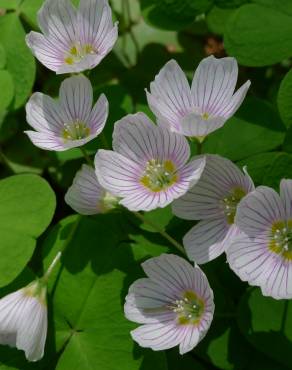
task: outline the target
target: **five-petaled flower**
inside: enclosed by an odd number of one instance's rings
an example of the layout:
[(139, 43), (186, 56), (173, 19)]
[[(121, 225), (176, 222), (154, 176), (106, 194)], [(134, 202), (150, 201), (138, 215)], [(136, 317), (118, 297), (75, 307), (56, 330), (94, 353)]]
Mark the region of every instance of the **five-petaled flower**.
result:
[(108, 114), (108, 102), (104, 94), (102, 94), (92, 109), (93, 95), (93, 91), (90, 81), (85, 77), (81, 75), (68, 78), (61, 84), (59, 102), (48, 96), (38, 92), (33, 94), (26, 106), (27, 122), (37, 131), (27, 131), (25, 132), (36, 146), (48, 150), (63, 151), (75, 147), (81, 146), (93, 139), (101, 132), (104, 127)]
[(80, 0), (80, 4), (77, 11), (70, 0), (46, 0), (42, 7), (38, 13), (38, 23), (43, 34), (33, 31), (28, 34), (26, 38), (26, 42), (38, 60), (48, 68), (59, 74), (66, 73), (81, 72), (85, 70), (94, 68), (111, 51), (118, 37), (117, 23), (113, 26), (111, 10), (107, 0)]
[(73, 183), (66, 193), (65, 198), (66, 203), (73, 209), (77, 212), (84, 215), (91, 215), (100, 213), (104, 213), (111, 210), (115, 208), (118, 203), (118, 198), (112, 195), (103, 188), (101, 186), (98, 181), (94, 168), (84, 164), (81, 169), (75, 176)]
[(206, 165), (203, 173), (197, 184), (182, 197), (174, 202), (172, 206), (174, 214), (184, 219), (195, 220), (202, 220), (191, 229), (185, 236), (183, 241), (188, 257), (192, 260), (198, 263), (205, 263), (215, 258), (227, 250), (230, 244), (240, 231), (234, 223), (234, 219), (238, 204), (245, 195), (254, 189), (253, 183), (246, 170), (244, 175), (237, 166), (227, 159), (216, 155), (206, 155)]
[(201, 140), (210, 133), (223, 126), (226, 120), (230, 118), (240, 106), (245, 96), (250, 85), (250, 81), (248, 81), (234, 94), (238, 73), (238, 68), (236, 60), (230, 57), (219, 59), (211, 56), (204, 59), (199, 65), (196, 71), (190, 88), (187, 78), (180, 67), (175, 60), (170, 60), (161, 70), (150, 85), (150, 93), (146, 91), (149, 105), (156, 116), (158, 120), (158, 124), (167, 126), (173, 131), (186, 136), (195, 137)]
[(149, 347), (154, 350), (165, 350), (179, 345), (180, 355), (193, 349), (206, 334), (212, 321), (214, 310), (213, 293), (205, 275), (198, 266), (194, 267), (183, 258), (170, 254), (163, 254), (158, 257), (152, 258), (141, 264), (148, 277), (140, 279), (133, 283), (126, 298), (125, 308), (125, 314), (128, 320), (144, 324), (131, 332), (132, 337), (141, 347)]
[(105, 150), (99, 150), (96, 155), (95, 164), (98, 180), (103, 187), (114, 195), (123, 198), (119, 203), (133, 211), (143, 210), (147, 211), (170, 204), (173, 200), (181, 196), (193, 185), (198, 181), (205, 166), (205, 159), (201, 158), (187, 162), (190, 156), (190, 149), (185, 137), (171, 132), (165, 128), (154, 125), (144, 113), (138, 113), (133, 115), (128, 115), (115, 124), (113, 136), (113, 151)]
[(34, 281), (26, 287), (7, 295), (0, 300), (0, 343), (6, 345), (25, 351), (26, 358), (30, 361), (38, 361), (43, 357), (47, 331), (47, 321), (46, 286), (40, 281)]
[(239, 205), (235, 221), (243, 234), (234, 240), (227, 252), (227, 258), (231, 268), (243, 281), (247, 281), (251, 285), (260, 286), (262, 291), (263, 295), (272, 297), (276, 299), (292, 299), (292, 180), (287, 180), (283, 179), (280, 184), (280, 195), (274, 190), (265, 186), (261, 186), (246, 196)]

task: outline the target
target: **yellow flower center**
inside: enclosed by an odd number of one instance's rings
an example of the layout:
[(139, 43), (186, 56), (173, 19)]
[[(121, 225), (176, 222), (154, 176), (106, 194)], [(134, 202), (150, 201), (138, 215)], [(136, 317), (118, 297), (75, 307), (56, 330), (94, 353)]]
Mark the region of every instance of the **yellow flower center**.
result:
[(205, 308), (205, 304), (204, 300), (199, 297), (195, 292), (191, 291), (185, 291), (182, 296), (182, 299), (176, 300), (174, 304), (171, 308), (177, 315), (177, 320), (180, 325), (186, 325), (190, 324), (194, 325), (198, 325), (204, 312)]
[(271, 231), (269, 249), (276, 254), (282, 254), (283, 258), (287, 260), (292, 261), (292, 219), (286, 221), (280, 221), (274, 222), (271, 228)]
[(64, 60), (66, 64), (72, 65), (81, 61), (86, 55), (91, 54), (93, 55), (96, 54), (96, 50), (94, 50), (93, 46), (88, 44), (83, 45), (82, 46), (80, 42), (77, 42), (76, 44), (72, 46), (68, 53), (66, 53), (65, 58)]
[(177, 169), (174, 163), (170, 160), (161, 161), (159, 160), (153, 159), (147, 162), (146, 167), (140, 181), (144, 186), (154, 192), (158, 192), (166, 189), (178, 181)]
[(208, 120), (210, 116), (209, 113), (205, 112), (201, 115), (203, 119), (204, 120)]
[(239, 187), (234, 187), (227, 196), (225, 196), (221, 202), (221, 205), (225, 216), (227, 220), (228, 224), (233, 224), (236, 212), (237, 206), (241, 199), (246, 195), (246, 191), (243, 189)]
[(65, 123), (61, 135), (65, 141), (70, 140), (79, 140), (88, 137), (90, 134), (90, 128), (85, 124), (78, 120), (72, 123)]

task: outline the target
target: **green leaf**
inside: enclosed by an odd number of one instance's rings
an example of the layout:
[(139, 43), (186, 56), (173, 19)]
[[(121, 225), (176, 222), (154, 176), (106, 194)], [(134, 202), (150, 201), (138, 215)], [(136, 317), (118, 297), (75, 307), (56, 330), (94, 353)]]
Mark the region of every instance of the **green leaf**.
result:
[(16, 174), (25, 173), (29, 173), (42, 174), (42, 173), (49, 162), (51, 153), (40, 149), (33, 145), (30, 141), (28, 137), (21, 132), (13, 137), (10, 141), (6, 143), (6, 149), (3, 150), (3, 153), (6, 158), (8, 164), (12, 170)]
[[(173, 217), (171, 206), (168, 206), (164, 208), (159, 208), (149, 212), (144, 213), (144, 218), (151, 223), (153, 223), (158, 226), (161, 230), (165, 230), (165, 229)], [(146, 222), (140, 225), (140, 227), (144, 230), (154, 232), (158, 232), (153, 227)]]
[(20, 9), (19, 9), (23, 18), (34, 28), (38, 28), (37, 17), (37, 13), (43, 4), (44, 0), (25, 0), (21, 2)]
[(292, 178), (292, 154), (281, 153), (281, 154), (276, 157), (269, 168), (269, 169), (265, 175), (263, 180), (264, 184), (274, 188), (277, 189), (279, 188), (279, 184), (282, 178)]
[(266, 174), (268, 174), (273, 163), (277, 158), (284, 154), (280, 152), (268, 152), (266, 153), (261, 153), (247, 158), (237, 163), (240, 167), (246, 166), (249, 174), (253, 180), (256, 185), (265, 185), (265, 178)]
[(14, 96), (14, 86), (12, 78), (9, 72), (4, 70), (0, 70), (0, 84), (1, 88), (0, 93), (0, 112), (4, 112), (8, 107), (12, 101), (12, 100)]
[(291, 125), (287, 131), (283, 145), (283, 151), (290, 153), (292, 153), (292, 127)]
[(191, 356), (191, 353), (188, 353), (183, 356), (179, 354), (177, 349), (171, 349), (166, 352), (168, 363), (168, 370), (180, 370), (178, 369), (185, 370), (206, 370), (202, 363), (201, 363), (196, 359)]
[(35, 77), (35, 60), (25, 43), (25, 32), (21, 23), (16, 13), (9, 13), (0, 17), (0, 40), (6, 52), (7, 60), (7, 69), (13, 79), (15, 90), (14, 109), (21, 107), (25, 102), (31, 92)]
[[(292, 21), (291, 4), (290, 0), (286, 0), (279, 2), (270, 1), (267, 7), (265, 1), (261, 1), (262, 5), (256, 4), (248, 4), (239, 8), (228, 21), (224, 37), (224, 44), (228, 54), (236, 57), (240, 64), (248, 66), (265, 66), (274, 64), (292, 56)], [(282, 2), (282, 6), (277, 6)], [(270, 6), (274, 3), (275, 7)], [(286, 8), (290, 10), (285, 12)]]
[(234, 12), (234, 9), (223, 9), (216, 6), (213, 6), (211, 10), (207, 13), (206, 20), (208, 27), (210, 31), (216, 34), (222, 35), (224, 34), (227, 22), (231, 16)]
[(231, 118), (227, 122), (222, 128), (209, 135), (203, 145), (203, 151), (206, 153), (216, 153), (235, 161), (243, 159), (255, 154), (272, 150), (276, 148), (282, 144), (285, 136), (285, 127), (281, 122), (279, 117), (270, 104), (262, 100), (255, 98), (247, 98), (237, 113)]
[(0, 8), (12, 10), (16, 10), (20, 4), (21, 2), (21, 0), (0, 0)]
[(142, 13), (145, 19), (149, 24), (158, 28), (166, 29), (171, 30), (178, 30), (183, 29), (193, 23), (196, 17), (209, 10), (212, 5), (213, 0), (199, 0), (195, 1), (191, 0), (184, 1), (176, 0), (141, 0)]
[(45, 252), (49, 253), (44, 260), (47, 267), (59, 249), (67, 245), (67, 249), (62, 259), (62, 267), (56, 270), (51, 282), (54, 289), (53, 297), (54, 325), (56, 332), (56, 347), (58, 352), (63, 347), (57, 366), (57, 370), (70, 369), (93, 369), (116, 370), (118, 364), (120, 369), (130, 370), (147, 369), (153, 367), (160, 370), (166, 370), (166, 360), (164, 354), (141, 349), (134, 345), (129, 333), (136, 325), (125, 319), (123, 312), (124, 298), (132, 281), (144, 275), (140, 267), (140, 261), (152, 255), (161, 253), (165, 249), (157, 245), (152, 245), (147, 242), (141, 243), (130, 241), (131, 235), (136, 232), (136, 228), (131, 227), (127, 214), (111, 214), (94, 217), (84, 217), (72, 216), (63, 220), (52, 231), (45, 244)]
[(217, 6), (224, 9), (227, 8), (236, 8), (240, 6), (249, 2), (249, 0), (215, 0), (215, 2), (216, 6)]
[(4, 47), (0, 44), (0, 69), (3, 69), (6, 65), (6, 55)]
[(240, 329), (250, 343), (256, 348), (275, 360), (291, 369), (291, 359), (289, 355), (292, 349), (292, 300), (276, 300), (272, 298), (263, 296), (259, 288), (249, 290), (240, 302), (238, 314), (238, 321)]
[(277, 100), (279, 112), (282, 119), (285, 125), (288, 127), (292, 125), (292, 70), (290, 70), (286, 75), (282, 81), (278, 92), (278, 96)]
[(0, 232), (1, 236), (0, 251), (2, 257), (0, 263), (0, 286), (6, 285), (18, 275), (22, 270), (31, 257), (36, 244), (36, 239), (48, 226), (53, 216), (56, 202), (54, 193), (46, 181), (39, 177), (34, 175), (19, 175), (10, 177), (0, 181)]

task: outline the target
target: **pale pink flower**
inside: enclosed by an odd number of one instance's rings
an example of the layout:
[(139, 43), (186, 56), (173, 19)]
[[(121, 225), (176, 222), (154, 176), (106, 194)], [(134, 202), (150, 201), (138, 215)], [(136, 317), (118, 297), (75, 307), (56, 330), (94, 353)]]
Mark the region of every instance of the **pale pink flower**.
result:
[(234, 222), (238, 204), (244, 196), (254, 189), (253, 183), (245, 169), (244, 173), (234, 164), (228, 159), (215, 155), (206, 155), (206, 165), (202, 175), (198, 183), (183, 196), (177, 200), (172, 204), (172, 208), (175, 215), (184, 219), (193, 220), (201, 220), (187, 233), (183, 239), (183, 243), (189, 259), (200, 264), (213, 260), (227, 250), (230, 244), (240, 231)]
[(179, 345), (180, 355), (190, 351), (204, 338), (212, 322), (214, 311), (213, 292), (204, 273), (198, 266), (194, 267), (184, 259), (175, 255), (163, 254), (158, 257), (152, 258), (141, 264), (148, 277), (140, 279), (132, 284), (127, 295), (124, 310), (127, 318), (142, 325), (130, 333), (132, 337), (141, 347), (148, 347), (154, 350), (165, 350)]
[(171, 60), (163, 67), (150, 85), (150, 94), (147, 90), (147, 97), (150, 108), (156, 116), (159, 124), (168, 126), (173, 131), (186, 136), (195, 137), (201, 140), (207, 135), (223, 126), (226, 121), (234, 114), (241, 104), (244, 99), (251, 82), (249, 80), (234, 93), (235, 87), (237, 82), (238, 70), (236, 59), (229, 57), (217, 59), (211, 55), (201, 61), (196, 71), (190, 88), (188, 81), (183, 71), (175, 60)]
[(128, 115), (115, 124), (113, 136), (113, 151), (107, 150), (99, 150), (96, 155), (95, 164), (97, 176), (102, 187), (121, 199), (120, 203), (132, 211), (142, 210), (146, 211), (160, 207), (164, 207), (169, 204), (175, 199), (181, 196), (193, 185), (198, 181), (204, 168), (205, 162), (204, 158), (188, 161), (190, 156), (190, 149), (187, 140), (182, 136), (171, 132), (165, 128), (156, 126), (142, 113)]
[(85, 77), (80, 75), (68, 78), (61, 84), (59, 102), (48, 96), (38, 92), (33, 94), (26, 106), (26, 113), (27, 121), (32, 128), (37, 131), (24, 131), (35, 145), (45, 150), (63, 151), (75, 147), (79, 147), (90, 141), (99, 135), (103, 129), (108, 115), (108, 102), (104, 94), (102, 94), (92, 109), (93, 97), (93, 91), (90, 81)]
[(48, 68), (54, 71), (58, 74), (67, 73), (81, 72), (85, 70), (94, 68), (111, 51), (118, 37), (117, 22), (113, 26), (111, 10), (107, 0), (80, 0), (79, 8), (76, 10), (70, 0), (46, 0), (38, 13), (38, 23), (42, 33), (32, 31), (27, 35), (26, 40), (27, 44), (37, 59)]
[(233, 270), (243, 281), (247, 281), (249, 284), (261, 287), (263, 295), (272, 297), (276, 299), (292, 299), (292, 180), (282, 180), (280, 184), (280, 196), (274, 189), (264, 186), (260, 186), (246, 196), (239, 204), (235, 222), (242, 232), (242, 235), (234, 240), (227, 252), (228, 263)]

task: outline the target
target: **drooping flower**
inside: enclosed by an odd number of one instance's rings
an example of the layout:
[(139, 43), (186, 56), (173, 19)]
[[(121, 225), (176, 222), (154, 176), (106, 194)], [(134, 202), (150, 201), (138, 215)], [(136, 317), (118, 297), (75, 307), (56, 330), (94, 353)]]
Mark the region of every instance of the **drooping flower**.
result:
[(265, 186), (261, 186), (246, 196), (239, 205), (235, 221), (243, 234), (234, 240), (227, 252), (227, 258), (231, 268), (243, 281), (247, 281), (251, 285), (260, 286), (262, 291), (263, 295), (272, 297), (276, 299), (292, 299), (292, 180), (282, 180), (280, 184), (280, 195), (274, 190)]
[(48, 68), (54, 71), (58, 74), (80, 72), (93, 68), (98, 65), (105, 56), (111, 51), (118, 37), (117, 22), (113, 26), (111, 10), (107, 0), (80, 0), (80, 4), (77, 11), (70, 0), (46, 0), (38, 13), (38, 24), (43, 34), (32, 31), (27, 35), (26, 40), (27, 44), (37, 59)]
[(108, 114), (108, 102), (104, 94), (101, 95), (92, 109), (93, 95), (93, 91), (90, 81), (85, 77), (80, 75), (68, 78), (61, 84), (59, 101), (54, 100), (48, 96), (38, 92), (33, 94), (26, 106), (27, 123), (37, 131), (24, 131), (35, 145), (45, 150), (63, 151), (75, 147), (81, 146), (93, 139), (101, 132), (104, 127)]
[(100, 213), (104, 213), (114, 208), (118, 203), (118, 199), (102, 188), (97, 179), (96, 174), (94, 168), (87, 165), (83, 165), (80, 171), (76, 175), (73, 182), (72, 186), (68, 190), (65, 196), (65, 200), (68, 205), (77, 212), (83, 215), (91, 215)]
[(182, 136), (171, 132), (165, 128), (156, 126), (142, 113), (132, 114), (128, 115), (115, 124), (113, 136), (113, 151), (105, 150), (99, 150), (96, 155), (95, 164), (98, 180), (102, 186), (113, 194), (121, 198), (120, 204), (133, 211), (142, 210), (146, 211), (160, 207), (164, 207), (169, 204), (175, 199), (183, 195), (200, 177), (205, 164), (204, 157), (187, 163), (190, 156), (190, 149), (186, 139)]
[(144, 325), (131, 332), (132, 337), (141, 347), (148, 347), (154, 350), (165, 350), (179, 345), (180, 355), (191, 350), (203, 339), (209, 328), (213, 318), (214, 309), (213, 294), (205, 275), (198, 266), (194, 267), (181, 257), (169, 254), (163, 254), (158, 257), (152, 258), (143, 263), (142, 266), (148, 278), (142, 278), (133, 283), (129, 289), (124, 308), (126, 317), (130, 320)]
[(43, 357), (47, 331), (47, 316), (46, 293), (46, 286), (39, 281), (34, 281), (26, 287), (7, 295), (0, 300), (0, 344), (8, 345), (24, 351), (26, 358), (30, 361), (38, 361)]
[(239, 168), (228, 159), (215, 155), (206, 155), (206, 165), (202, 175), (198, 183), (183, 196), (172, 204), (173, 213), (179, 217), (190, 220), (201, 220), (187, 233), (183, 239), (183, 243), (189, 258), (199, 264), (205, 263), (214, 259), (227, 250), (231, 242), (240, 232), (238, 228), (234, 223), (234, 219), (237, 209), (238, 204), (245, 195), (254, 189), (253, 183), (246, 171), (242, 173)]
[(173, 131), (186, 136), (196, 137), (201, 141), (207, 135), (219, 128), (223, 126), (227, 119), (231, 117), (239, 107), (244, 99), (251, 82), (247, 81), (235, 94), (234, 92), (237, 80), (238, 70), (236, 59), (229, 57), (217, 59), (211, 55), (201, 61), (196, 71), (190, 88), (188, 81), (184, 73), (175, 60), (170, 60), (161, 70), (150, 85), (150, 93), (146, 91), (149, 106), (158, 119), (158, 124), (167, 126)]

